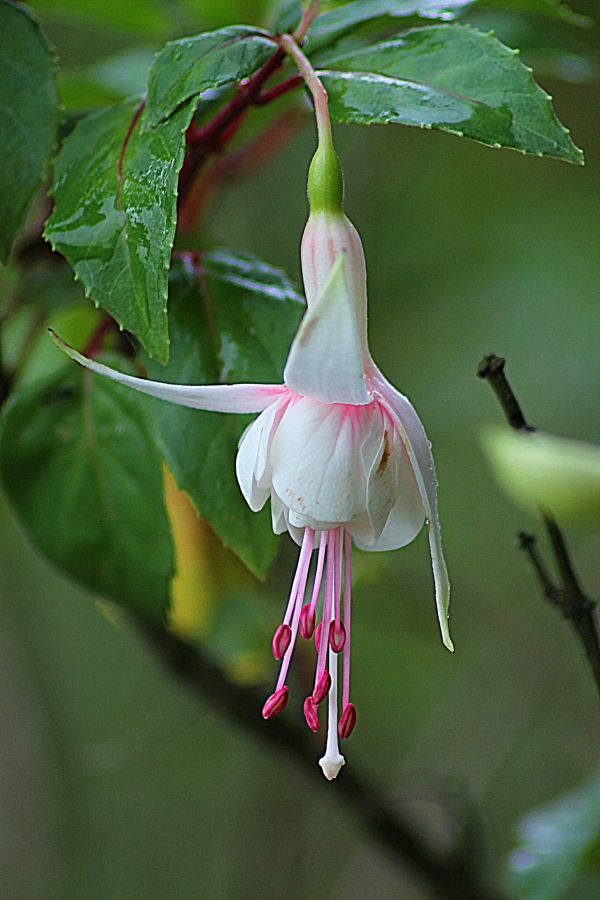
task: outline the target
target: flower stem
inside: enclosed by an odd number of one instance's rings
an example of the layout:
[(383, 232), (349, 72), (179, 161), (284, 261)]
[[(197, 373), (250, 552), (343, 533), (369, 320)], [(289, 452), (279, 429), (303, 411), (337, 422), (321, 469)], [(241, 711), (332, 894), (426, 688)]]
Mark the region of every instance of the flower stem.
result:
[(320, 144), (332, 145), (331, 123), (329, 114), (328, 95), (311, 64), (298, 45), (295, 39), (291, 36), (286, 34), (280, 38), (281, 47), (295, 62), (302, 77), (313, 97), (318, 134)]
[(344, 182), (340, 162), (334, 149), (329, 108), (328, 95), (317, 74), (293, 37), (289, 35), (283, 35), (280, 39), (282, 49), (292, 58), (313, 98), (318, 137), (318, 145), (309, 169), (308, 192), (311, 213), (328, 213), (335, 216), (343, 213)]

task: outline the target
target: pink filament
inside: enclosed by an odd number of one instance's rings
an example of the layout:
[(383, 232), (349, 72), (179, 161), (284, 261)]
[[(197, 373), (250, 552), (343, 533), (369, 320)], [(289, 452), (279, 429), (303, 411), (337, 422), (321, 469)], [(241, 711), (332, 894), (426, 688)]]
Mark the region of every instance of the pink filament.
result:
[(298, 564), (286, 615), (290, 610), (291, 620), (291, 638), (283, 659), (278, 678), (276, 690), (280, 689), (285, 683), (295, 644), (301, 611), (304, 600), (304, 596), (314, 542), (314, 529), (306, 527), (304, 531), (303, 540), (300, 552)]
[(339, 529), (333, 529), (330, 536), (326, 564), (324, 598), (323, 602), (322, 627), (320, 635), (318, 654), (314, 685), (316, 690), (325, 669), (329, 639), (329, 625), (331, 621), (334, 602), (334, 595), (336, 588), (335, 568), (336, 554), (336, 545), (339, 540)]
[(322, 531), (321, 534), (315, 575), (312, 596), (310, 606), (311, 613), (314, 615), (320, 592), (325, 558), (325, 553), (328, 541), (328, 531)]
[(316, 609), (320, 593), (327, 541), (327, 531), (321, 532), (316, 570), (314, 580), (311, 602), (302, 609), (300, 621), (300, 632), (303, 639), (309, 639), (313, 634), (315, 629)]
[(347, 532), (345, 533), (344, 572), (344, 616), (345, 638), (343, 650), (343, 675), (342, 698), (342, 708), (345, 709), (349, 702), (350, 686), (350, 652), (351, 630), (351, 535)]

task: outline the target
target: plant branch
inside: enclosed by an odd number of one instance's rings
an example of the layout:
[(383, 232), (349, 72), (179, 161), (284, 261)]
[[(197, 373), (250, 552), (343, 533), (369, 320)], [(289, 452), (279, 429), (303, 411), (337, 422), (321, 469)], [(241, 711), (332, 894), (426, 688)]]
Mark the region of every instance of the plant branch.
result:
[(415, 876), (438, 897), (454, 900), (499, 900), (498, 895), (489, 893), (480, 880), (476, 867), (478, 860), (470, 847), (457, 858), (455, 852), (443, 853), (433, 847), (415, 827), (408, 816), (400, 814), (378, 790), (351, 771), (344, 771), (335, 785), (329, 785), (316, 773), (314, 744), (311, 733), (290, 723), (289, 717), (274, 719), (265, 724), (260, 715), (262, 701), (254, 690), (232, 683), (224, 674), (200, 649), (187, 644), (163, 627), (138, 617), (134, 619), (136, 627), (153, 653), (203, 704), (207, 701), (254, 737), (283, 752), (309, 774), (320, 790), (345, 802), (355, 818), (390, 855), (399, 866), (410, 868)]
[[(280, 45), (273, 54), (246, 82), (239, 85), (236, 92), (229, 102), (219, 111), (215, 117), (202, 128), (197, 128), (192, 124), (188, 132), (186, 158), (179, 178), (179, 196), (184, 198), (195, 182), (198, 172), (205, 162), (212, 154), (220, 151), (233, 136), (239, 127), (249, 107), (253, 105), (260, 106), (267, 104), (299, 86), (302, 80), (296, 76), (291, 77), (265, 92), (262, 91), (265, 84), (281, 66), (287, 54)], [(300, 43), (305, 37), (307, 32), (318, 13), (320, 0), (312, 0), (304, 12), (297, 28), (294, 33), (294, 41)], [(273, 37), (273, 41), (277, 44), (277, 38)]]
[[(583, 648), (594, 677), (597, 688), (600, 694), (600, 638), (594, 611), (595, 604), (583, 591), (573, 565), (564, 535), (554, 519), (542, 511), (542, 516), (552, 549), (557, 569), (560, 576), (560, 584), (556, 585), (550, 576), (537, 546), (536, 537), (523, 532), (519, 536), (520, 546), (527, 555), (538, 578), (546, 599), (559, 610), (572, 626)], [(477, 374), (489, 383), (495, 393), (511, 427), (522, 432), (534, 432), (535, 428), (527, 421), (505, 374), (505, 359), (494, 355), (488, 355), (479, 364)]]
[(179, 188), (180, 196), (184, 196), (193, 183), (200, 168), (211, 154), (220, 150), (233, 135), (250, 105), (254, 103), (259, 96), (265, 83), (280, 67), (285, 57), (285, 53), (280, 47), (254, 74), (245, 84), (240, 85), (232, 98), (206, 126), (189, 131), (188, 150), (185, 162), (180, 175)]

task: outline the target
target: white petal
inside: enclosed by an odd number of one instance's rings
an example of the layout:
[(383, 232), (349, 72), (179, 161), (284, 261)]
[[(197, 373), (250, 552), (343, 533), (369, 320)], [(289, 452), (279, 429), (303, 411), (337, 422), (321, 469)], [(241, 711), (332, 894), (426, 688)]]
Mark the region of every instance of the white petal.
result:
[(248, 504), (253, 511), (260, 511), (269, 497), (270, 488), (269, 443), (279, 404), (275, 402), (265, 410), (259, 416), (246, 430), (240, 439), (238, 452), (236, 458), (236, 473), (241, 490)]
[(349, 408), (339, 404), (323, 404), (309, 398), (304, 397), (291, 402), (287, 407), (274, 436), (271, 449), (272, 481), (274, 490), (289, 509), (316, 522), (329, 522), (344, 524), (361, 514), (366, 509), (366, 486), (360, 453), (366, 426), (362, 407)]
[(363, 464), (367, 483), (367, 511), (372, 531), (369, 543), (373, 542), (381, 535), (396, 500), (398, 477), (398, 446), (394, 444), (395, 428), (387, 416), (383, 416), (379, 408), (375, 408), (370, 433), (362, 449)]
[(360, 405), (369, 403), (372, 399), (366, 388), (363, 367), (363, 357), (355, 310), (348, 289), (342, 257), (338, 257), (332, 268), (328, 279), (318, 299), (307, 310), (292, 345), (284, 373), (284, 380), (287, 386), (301, 395), (309, 396), (325, 403), (344, 403)]
[(53, 339), (59, 348), (74, 360), (93, 372), (141, 392), (176, 404), (201, 410), (237, 413), (249, 413), (260, 412), (274, 402), (286, 389), (280, 385), (242, 384), (236, 385), (202, 385), (196, 386), (162, 383), (126, 375), (83, 356), (63, 342), (55, 333), (50, 330)]
[(271, 491), (271, 498), (272, 529), (275, 534), (283, 534), (288, 528), (286, 517), (286, 508), (274, 491)]
[(415, 476), (428, 522), (429, 541), (435, 587), (437, 612), (443, 641), (448, 650), (454, 649), (449, 633), (448, 618), (450, 591), (450, 585), (442, 548), (440, 524), (437, 503), (437, 481), (431, 447), (422, 424), (410, 401), (396, 390), (373, 365), (370, 375), (373, 388), (378, 392), (395, 416), (399, 433), (405, 445)]
[(420, 531), (425, 520), (425, 511), (415, 476), (406, 451), (398, 436), (395, 436), (395, 452), (398, 458), (398, 479), (396, 500), (380, 536), (371, 542), (353, 528), (352, 533), (355, 545), (360, 549), (368, 551), (387, 551), (399, 549), (412, 542)]

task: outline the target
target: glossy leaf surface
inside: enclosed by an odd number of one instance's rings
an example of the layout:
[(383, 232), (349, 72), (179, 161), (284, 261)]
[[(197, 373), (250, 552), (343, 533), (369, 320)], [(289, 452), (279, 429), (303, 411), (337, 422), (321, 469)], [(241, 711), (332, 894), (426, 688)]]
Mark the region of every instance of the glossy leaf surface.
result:
[(183, 102), (206, 91), (248, 77), (274, 54), (276, 48), (266, 32), (258, 28), (240, 25), (221, 29), (168, 43), (158, 55), (149, 75), (148, 88), (148, 106), (145, 127), (153, 127), (170, 115)]
[(340, 37), (367, 22), (383, 17), (397, 18), (415, 16), (421, 16), (432, 19), (441, 18), (451, 18), (473, 4), (473, 0), (420, 0), (354, 0), (327, 10), (318, 16), (310, 29), (307, 50), (311, 53), (334, 42)]
[(168, 272), (176, 222), (176, 198), (178, 174), (183, 160), (184, 134), (192, 114), (191, 106), (185, 106), (151, 133), (142, 133), (139, 120), (140, 102), (135, 98), (84, 118), (66, 140), (57, 160), (54, 190), (55, 206), (45, 233), (52, 246), (66, 257), (94, 303), (106, 309), (120, 325), (136, 335), (150, 354), (164, 362), (168, 357), (167, 293)]
[(517, 52), (504, 46), (492, 36), (461, 25), (441, 25), (413, 30), (355, 53), (333, 58), (321, 74), (329, 94), (332, 116), (339, 121), (367, 124), (378, 123), (396, 123), (443, 130), (457, 135), (470, 137), (489, 146), (511, 148), (527, 153), (558, 158), (573, 163), (583, 163), (582, 153), (572, 142), (567, 131), (554, 115), (549, 96), (534, 82), (530, 70), (521, 63)]

